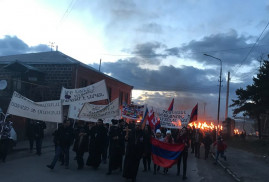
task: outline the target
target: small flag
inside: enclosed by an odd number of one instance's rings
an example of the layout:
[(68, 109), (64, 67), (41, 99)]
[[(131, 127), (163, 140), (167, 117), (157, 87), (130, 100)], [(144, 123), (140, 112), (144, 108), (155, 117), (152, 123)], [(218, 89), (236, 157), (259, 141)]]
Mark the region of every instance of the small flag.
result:
[(198, 102), (196, 105), (192, 110), (190, 117), (189, 123), (194, 122), (192, 121), (197, 121), (198, 115)]
[(155, 111), (154, 113), (153, 109), (151, 109), (148, 114), (148, 121), (151, 128), (152, 129), (155, 131), (156, 129), (160, 128), (160, 122), (155, 115)]
[(168, 111), (173, 111), (174, 99), (175, 98), (173, 98), (170, 105), (168, 109)]
[(145, 108), (146, 108), (144, 112), (143, 117), (141, 121), (142, 127), (143, 130), (146, 124), (147, 119), (148, 121), (148, 109), (146, 105), (145, 104)]
[(157, 165), (165, 168), (169, 168), (175, 164), (176, 164), (180, 155), (184, 149), (185, 145), (184, 143), (178, 144), (171, 144), (163, 142), (160, 141), (154, 138), (151, 138), (152, 155), (153, 163)]

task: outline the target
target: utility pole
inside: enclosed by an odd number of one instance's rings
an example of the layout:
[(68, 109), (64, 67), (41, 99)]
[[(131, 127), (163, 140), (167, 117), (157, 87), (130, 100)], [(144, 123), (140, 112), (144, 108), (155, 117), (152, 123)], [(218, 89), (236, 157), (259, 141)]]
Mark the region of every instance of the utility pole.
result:
[(226, 106), (225, 119), (226, 120), (228, 116), (228, 109), (229, 95), (229, 88), (230, 76), (230, 72), (228, 72), (227, 86), (226, 100)]
[(219, 83), (219, 91), (218, 104), (218, 108), (217, 123), (218, 121), (216, 136), (216, 140), (217, 140), (219, 132), (219, 128), (220, 118), (219, 120), (220, 116), (220, 100), (221, 90), (221, 86), (222, 78), (221, 80), (222, 76), (222, 60), (216, 57), (206, 54), (204, 54), (204, 55), (215, 59), (220, 61), (220, 68)]
[(99, 69), (99, 73), (101, 69), (101, 58), (100, 60)]

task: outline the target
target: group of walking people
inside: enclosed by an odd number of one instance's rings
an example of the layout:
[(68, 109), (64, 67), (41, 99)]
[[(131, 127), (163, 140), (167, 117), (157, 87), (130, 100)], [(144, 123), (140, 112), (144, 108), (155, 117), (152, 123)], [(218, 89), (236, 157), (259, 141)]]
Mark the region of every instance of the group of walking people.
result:
[[(187, 170), (188, 148), (191, 147), (191, 153), (195, 153), (195, 157), (200, 158), (200, 144), (204, 143), (205, 154), (204, 159), (209, 158), (210, 149), (212, 144), (217, 146), (216, 159), (216, 164), (219, 156), (226, 160), (224, 153), (227, 146), (220, 137), (214, 142), (210, 133), (203, 133), (199, 129), (183, 127), (182, 129), (168, 129), (162, 128), (158, 129), (152, 128), (146, 124), (143, 129), (140, 123), (134, 121), (127, 123), (123, 120), (112, 120), (111, 125), (103, 123), (103, 119), (99, 119), (96, 123), (91, 122), (77, 121), (74, 125), (69, 119), (65, 119), (63, 123), (58, 125), (57, 129), (53, 134), (53, 140), (55, 147), (55, 154), (51, 162), (46, 166), (53, 170), (58, 162), (67, 169), (69, 168), (70, 148), (76, 153), (75, 158), (78, 170), (84, 169), (85, 165), (90, 166), (96, 171), (102, 162), (106, 164), (108, 159), (107, 175), (110, 175), (113, 171), (118, 170), (122, 171), (123, 177), (135, 181), (138, 171), (141, 158), (143, 162), (143, 172), (151, 171), (152, 160), (151, 155), (152, 150), (151, 145), (151, 138), (153, 137), (162, 142), (173, 144), (184, 144), (184, 149), (179, 156), (177, 160), (177, 175), (180, 175), (181, 163), (183, 163), (183, 167), (182, 180), (187, 179)], [(30, 150), (32, 153), (34, 141), (36, 144), (36, 154), (41, 156), (42, 141), (44, 134), (44, 130), (46, 126), (45, 122), (40, 121), (28, 120), (27, 124), (26, 133), (29, 140)], [(5, 162), (9, 147), (12, 127), (12, 123), (8, 117), (6, 120), (0, 122), (0, 159)], [(155, 175), (160, 172), (161, 168), (153, 162), (153, 174)], [(163, 168), (163, 174), (166, 175), (170, 168)], [(85, 153), (88, 153), (86, 161), (84, 159)]]
[[(77, 163), (77, 169), (79, 170), (83, 169), (85, 165), (90, 166), (96, 171), (101, 163), (106, 163), (108, 158), (107, 176), (111, 174), (116, 170), (121, 170), (124, 178), (136, 181), (136, 178), (138, 171), (141, 158), (143, 162), (144, 172), (151, 171), (151, 136), (163, 142), (170, 143), (184, 143), (185, 147), (178, 159), (177, 168), (177, 175), (180, 175), (180, 164), (183, 160), (183, 179), (187, 179), (186, 173), (187, 169), (187, 162), (189, 143), (188, 129), (185, 127), (182, 129), (176, 131), (176, 135), (172, 135), (171, 130), (159, 129), (151, 129), (149, 125), (142, 128), (141, 123), (135, 122), (126, 123), (124, 120), (112, 120), (110, 126), (102, 122), (104, 121), (100, 119), (95, 123), (87, 123), (83, 121), (79, 121), (73, 126), (70, 121), (71, 120), (66, 119), (63, 124), (58, 126), (58, 128), (54, 133), (55, 154), (51, 162), (46, 166), (51, 169), (54, 169), (58, 160), (65, 168), (69, 168), (69, 153), (71, 149), (76, 153), (75, 159)], [(153, 174), (157, 174), (161, 167), (154, 164)], [(168, 174), (168, 168), (164, 168), (163, 174)], [(84, 159), (84, 155), (88, 153), (86, 161)]]
[[(202, 143), (204, 146), (204, 158), (205, 160), (208, 159), (212, 147), (212, 143), (214, 148), (216, 146), (215, 164), (217, 164), (219, 156), (220, 156), (225, 160), (227, 160), (227, 158), (224, 154), (225, 150), (226, 150), (227, 146), (224, 142), (224, 141), (221, 135), (216, 136), (216, 130), (210, 131), (212, 132), (206, 131), (204, 131), (204, 132), (198, 128), (196, 130), (194, 126), (191, 130), (190, 128), (191, 149), (191, 153), (194, 153), (196, 158), (200, 159), (200, 147)], [(217, 136), (217, 140), (216, 138)]]

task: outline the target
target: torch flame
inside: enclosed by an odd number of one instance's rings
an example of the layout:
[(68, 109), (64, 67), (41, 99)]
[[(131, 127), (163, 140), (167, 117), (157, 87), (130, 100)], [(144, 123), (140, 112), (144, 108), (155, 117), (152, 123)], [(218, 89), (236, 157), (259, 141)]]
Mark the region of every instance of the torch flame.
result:
[(223, 130), (223, 127), (220, 125), (214, 125), (214, 123), (212, 122), (209, 123), (205, 122), (194, 122), (187, 124), (191, 127), (193, 127), (194, 125), (195, 129), (208, 130), (213, 130), (219, 128), (219, 130)]

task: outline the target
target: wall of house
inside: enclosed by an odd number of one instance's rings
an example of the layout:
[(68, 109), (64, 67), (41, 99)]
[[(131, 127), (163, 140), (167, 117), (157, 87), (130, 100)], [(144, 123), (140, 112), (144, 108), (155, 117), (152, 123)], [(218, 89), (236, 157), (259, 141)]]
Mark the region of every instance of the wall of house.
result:
[[(78, 89), (80, 87), (84, 87), (91, 84), (98, 82), (104, 79), (105, 79), (106, 84), (110, 97), (110, 101), (112, 101), (115, 99), (119, 97), (119, 98), (121, 102), (120, 104), (126, 103), (129, 104), (131, 103), (131, 92), (133, 87), (129, 85), (123, 83), (115, 79), (99, 73), (99, 72), (88, 69), (82, 66), (78, 66), (77, 85)], [(106, 104), (106, 102), (102, 101), (97, 103), (101, 104)], [(73, 82), (74, 84), (75, 82), (75, 76)]]
[[(34, 101), (59, 100), (62, 87), (69, 88), (78, 88), (87, 86), (105, 79), (108, 90), (110, 93), (110, 101), (111, 101), (119, 97), (122, 105), (122, 103), (131, 104), (131, 92), (133, 87), (93, 70), (84, 67), (77, 64), (32, 64), (30, 65), (37, 68), (45, 74), (43, 82), (35, 83), (31, 83), (31, 81), (21, 82), (17, 79), (20, 75), (18, 73), (12, 72), (5, 70), (0, 71), (0, 75), (0, 79), (6, 79), (8, 82), (8, 88), (3, 91), (0, 91), (0, 106), (5, 113), (7, 108), (14, 90)], [(14, 116), (13, 118), (14, 126), (18, 136), (18, 140), (26, 139), (25, 133), (26, 123), (26, 118)], [(49, 136), (54, 131), (56, 127), (55, 123), (47, 123), (47, 128), (44, 133)], [(16, 89), (13, 85), (18, 85), (18, 83), (29, 89), (20, 90)], [(108, 104), (108, 101), (98, 101), (93, 104)], [(67, 115), (68, 107), (64, 107), (64, 115)], [(6, 65), (0, 65), (0, 70), (2, 66)]]

